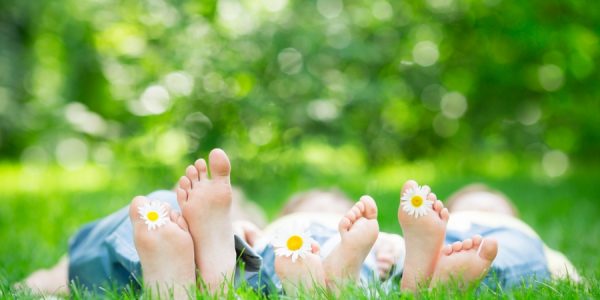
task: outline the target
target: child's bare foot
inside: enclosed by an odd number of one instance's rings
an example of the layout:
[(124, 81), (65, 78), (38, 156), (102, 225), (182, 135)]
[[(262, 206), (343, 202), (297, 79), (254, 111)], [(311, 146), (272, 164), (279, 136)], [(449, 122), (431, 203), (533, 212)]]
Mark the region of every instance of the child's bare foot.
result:
[(362, 196), (360, 200), (350, 209), (340, 221), (339, 226), (341, 241), (325, 259), (323, 263), (328, 284), (330, 288), (334, 285), (343, 283), (343, 280), (348, 279), (355, 282), (358, 280), (360, 269), (364, 261), (377, 239), (379, 231), (379, 226), (377, 220), (377, 207), (373, 199), (369, 196)]
[[(189, 299), (196, 281), (193, 242), (186, 223), (182, 216), (171, 210), (167, 204), (162, 204), (165, 212), (166, 223), (151, 230), (140, 215), (139, 208), (144, 206), (151, 201), (145, 197), (139, 196), (134, 198), (130, 206), (130, 217), (133, 227), (135, 245), (140, 259), (145, 287), (151, 291), (153, 298), (160, 298)], [(159, 217), (155, 214), (153, 218)]]
[(293, 297), (297, 296), (300, 290), (310, 291), (319, 288), (324, 288), (326, 285), (322, 261), (318, 253), (319, 251), (319, 247), (315, 242), (311, 246), (311, 253), (306, 253), (304, 257), (299, 258), (294, 262), (291, 256), (275, 256), (275, 270), (282, 283), (284, 289), (287, 295)]
[(183, 215), (189, 226), (191, 235), (193, 239), (196, 265), (204, 282), (213, 293), (222, 283), (228, 280), (232, 280), (235, 268), (236, 257), (232, 224), (230, 213), (232, 198), (232, 189), (230, 183), (230, 172), (231, 168), (229, 160), (224, 151), (220, 149), (213, 149), (209, 155), (210, 171), (211, 175), (209, 180), (207, 165), (204, 159), (197, 160), (194, 165), (187, 166), (186, 176), (181, 177), (177, 191), (177, 199)]
[[(438, 200), (435, 194), (431, 193), (429, 186), (423, 186), (427, 193), (427, 199), (433, 202), (432, 209), (427, 209), (426, 215), (416, 217), (407, 213), (401, 206), (398, 210), (398, 219), (403, 231), (403, 235), (406, 246), (406, 254), (403, 275), (401, 282), (401, 289), (406, 290), (415, 291), (419, 286), (424, 284), (432, 276), (444, 240), (446, 227), (449, 216), (448, 210), (443, 206), (442, 202)], [(418, 186), (416, 181), (410, 180), (403, 185), (402, 194)], [(422, 201), (426, 199), (419, 199)]]
[(381, 281), (387, 280), (391, 274), (392, 269), (399, 260), (405, 256), (405, 245), (404, 240), (400, 235), (380, 232), (377, 240), (374, 246), (374, 250), (377, 266), (377, 273)]
[(484, 238), (477, 235), (469, 239), (446, 246), (442, 250), (433, 275), (431, 286), (448, 283), (452, 280), (456, 280), (460, 287), (463, 288), (485, 276), (497, 254), (498, 249), (498, 245), (496, 240), (492, 238)]

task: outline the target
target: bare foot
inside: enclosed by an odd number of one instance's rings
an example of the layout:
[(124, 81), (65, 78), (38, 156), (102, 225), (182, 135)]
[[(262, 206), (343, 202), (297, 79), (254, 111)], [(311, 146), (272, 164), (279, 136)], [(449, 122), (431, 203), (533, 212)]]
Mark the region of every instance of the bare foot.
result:
[(288, 296), (296, 297), (300, 291), (313, 291), (319, 288), (325, 288), (326, 284), (322, 261), (319, 255), (319, 246), (314, 242), (311, 247), (311, 253), (306, 253), (304, 257), (300, 257), (294, 262), (291, 256), (275, 256), (275, 270), (282, 283), (284, 290)]
[(246, 242), (249, 246), (254, 247), (257, 241), (264, 235), (261, 229), (253, 223), (248, 221), (233, 221), (232, 225), (235, 235), (236, 235)]
[(389, 278), (392, 269), (399, 260), (405, 256), (405, 245), (404, 240), (400, 235), (381, 232), (374, 246), (374, 255), (375, 253), (377, 271), (379, 278), (383, 281)]
[[(192, 294), (196, 280), (195, 271), (193, 242), (186, 223), (182, 216), (171, 210), (167, 204), (161, 204), (165, 213), (165, 223), (151, 230), (141, 217), (139, 208), (146, 206), (151, 201), (141, 195), (134, 198), (130, 206), (130, 218), (133, 225), (135, 247), (136, 247), (140, 259), (145, 287), (152, 293), (152, 298), (161, 298), (188, 299)], [(155, 214), (150, 219), (163, 218)]]
[(328, 286), (335, 289), (335, 285), (342, 284), (347, 280), (354, 282), (358, 281), (361, 266), (369, 253), (378, 237), (379, 227), (377, 220), (377, 207), (373, 199), (369, 196), (362, 196), (360, 200), (350, 209), (340, 221), (339, 226), (339, 231), (341, 238), (340, 242), (324, 260), (323, 264), (325, 271)]
[[(427, 280), (431, 278), (443, 244), (447, 222), (449, 217), (448, 211), (438, 199), (435, 194), (431, 193), (429, 186), (424, 186), (423, 188), (427, 194), (427, 199), (433, 202), (432, 209), (427, 208), (425, 215), (418, 217), (408, 214), (401, 205), (398, 210), (398, 219), (403, 231), (403, 235), (406, 246), (406, 254), (403, 275), (401, 282), (401, 289), (404, 290), (416, 291), (420, 286), (425, 285)], [(404, 185), (402, 191), (403, 195), (411, 189), (419, 187), (414, 180), (409, 180)], [(425, 199), (420, 199), (421, 203)]]
[(433, 275), (431, 286), (433, 287), (438, 285), (457, 282), (460, 288), (464, 288), (484, 277), (487, 273), (491, 265), (497, 254), (498, 249), (498, 245), (496, 240), (492, 238), (484, 238), (477, 235), (460, 242), (456, 242), (443, 248)]
[(68, 267), (69, 261), (67, 256), (63, 256), (56, 265), (49, 269), (45, 269), (37, 270), (28, 276), (23, 282), (17, 283), (14, 287), (18, 289), (25, 288), (30, 288), (35, 294), (39, 293), (43, 295), (68, 295), (69, 291), (68, 286)]
[(194, 165), (187, 166), (186, 175), (181, 177), (177, 191), (177, 199), (183, 215), (189, 226), (194, 245), (196, 266), (199, 270), (202, 279), (211, 292), (216, 292), (223, 282), (232, 281), (235, 268), (236, 258), (233, 229), (230, 214), (232, 199), (232, 189), (230, 183), (230, 172), (231, 168), (229, 160), (224, 151), (220, 149), (213, 149), (209, 155), (210, 171), (210, 180), (208, 174), (207, 165), (204, 159), (197, 160)]

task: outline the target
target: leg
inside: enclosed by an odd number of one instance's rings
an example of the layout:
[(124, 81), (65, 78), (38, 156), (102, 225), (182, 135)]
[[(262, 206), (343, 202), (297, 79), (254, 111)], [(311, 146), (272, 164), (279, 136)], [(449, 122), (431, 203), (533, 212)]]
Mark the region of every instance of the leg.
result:
[(469, 239), (459, 242), (454, 243), (443, 248), (434, 272), (431, 284), (432, 287), (449, 283), (457, 282), (460, 288), (465, 288), (483, 278), (487, 273), (498, 252), (498, 245), (496, 240), (492, 238), (485, 238), (477, 235)]
[(177, 190), (177, 199), (185, 219), (189, 226), (194, 245), (196, 266), (199, 270), (201, 276), (210, 291), (215, 293), (224, 282), (233, 280), (236, 260), (234, 237), (230, 212), (232, 200), (232, 189), (230, 183), (230, 172), (231, 168), (229, 160), (225, 152), (219, 149), (214, 149), (209, 156), (211, 178), (209, 179), (206, 161), (202, 159), (197, 160), (194, 165), (187, 166), (186, 175), (181, 178)]
[[(403, 231), (406, 247), (406, 256), (403, 276), (401, 282), (401, 289), (415, 292), (419, 287), (423, 285), (431, 278), (441, 250), (445, 235), (445, 231), (449, 216), (447, 209), (444, 208), (442, 202), (438, 200), (433, 192), (428, 194), (427, 199), (433, 202), (432, 209), (428, 209), (425, 215), (417, 218), (408, 214), (401, 206), (398, 211), (398, 220)], [(417, 187), (417, 182), (410, 180), (403, 186), (403, 194), (412, 189)], [(429, 193), (430, 189), (427, 185), (423, 187)]]
[(25, 280), (16, 286), (22, 287), (23, 286), (28, 288), (37, 293), (45, 295), (69, 294), (68, 283), (68, 267), (69, 261), (67, 256), (65, 254), (56, 265), (49, 269), (38, 270), (29, 275)]
[(373, 199), (368, 196), (363, 196), (344, 216), (340, 221), (338, 229), (341, 237), (341, 241), (325, 259), (323, 263), (329, 288), (335, 289), (337, 284), (343, 284), (343, 280), (347, 279), (351, 282), (356, 282), (359, 278), (360, 269), (365, 259), (369, 253), (378, 237), (379, 227), (377, 220), (377, 207)]
[(143, 207), (150, 202), (147, 198), (139, 196), (134, 198), (130, 207), (130, 218), (133, 225), (135, 247), (139, 255), (145, 287), (151, 292), (153, 298), (161, 298), (188, 299), (196, 281), (195, 272), (193, 242), (186, 223), (182, 216), (172, 211), (169, 206), (163, 204), (167, 223), (152, 230), (140, 216), (139, 208)]

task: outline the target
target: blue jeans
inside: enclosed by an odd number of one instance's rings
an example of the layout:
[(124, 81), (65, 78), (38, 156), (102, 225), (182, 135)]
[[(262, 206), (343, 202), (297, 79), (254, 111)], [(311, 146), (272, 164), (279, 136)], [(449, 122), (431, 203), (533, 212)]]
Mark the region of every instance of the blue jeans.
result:
[[(134, 243), (132, 225), (129, 218), (129, 207), (127, 206), (104, 218), (86, 225), (75, 234), (69, 241), (69, 281), (77, 283), (81, 287), (98, 292), (102, 292), (101, 286), (121, 289), (131, 285), (138, 290), (143, 281), (140, 262)], [(261, 264), (261, 258), (240, 238), (234, 235), (237, 258), (244, 263), (244, 271), (237, 269), (235, 281), (248, 280), (258, 287), (260, 278), (257, 274)], [(175, 193), (163, 190), (150, 193), (147, 198), (169, 203), (173, 210), (180, 212)]]
[[(140, 261), (134, 245), (132, 224), (129, 219), (129, 207), (125, 207), (102, 219), (86, 225), (72, 237), (69, 243), (69, 280), (92, 290), (107, 286), (121, 288), (131, 285), (135, 288), (139, 288), (142, 282)], [(497, 239), (499, 246), (498, 254), (489, 273), (482, 283), (494, 287), (497, 282), (503, 290), (523, 284), (533, 284), (550, 278), (541, 241), (512, 228), (500, 227), (489, 227), (474, 225), (467, 230), (461, 231), (448, 231), (446, 235), (446, 243), (464, 240), (476, 234)], [(259, 255), (242, 240), (234, 236), (237, 256), (244, 264), (243, 270), (239, 267), (236, 271), (235, 283), (244, 282), (250, 286), (265, 293), (275, 290), (281, 291), (281, 285), (274, 269), (274, 254), (272, 246), (268, 246), (263, 249), (258, 249)], [(318, 224), (312, 224), (309, 228), (313, 238), (321, 245), (323, 257), (327, 254), (340, 236), (337, 231)], [(362, 265), (360, 276), (362, 284), (378, 280), (373, 250)], [(174, 192), (162, 190), (148, 194), (149, 198), (169, 203), (175, 211), (180, 211)], [(393, 274), (386, 284), (390, 284), (401, 276), (404, 257), (396, 262)]]

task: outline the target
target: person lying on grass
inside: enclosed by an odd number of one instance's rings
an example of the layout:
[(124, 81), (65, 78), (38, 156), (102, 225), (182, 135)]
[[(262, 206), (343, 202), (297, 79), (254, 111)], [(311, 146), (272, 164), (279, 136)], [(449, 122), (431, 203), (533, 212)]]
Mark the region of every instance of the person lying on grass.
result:
[[(295, 294), (299, 286), (321, 287), (335, 291), (340, 283), (361, 282), (401, 277), (401, 289), (414, 292), (417, 288), (447, 283), (455, 274), (461, 285), (467, 285), (493, 273), (502, 288), (510, 287), (529, 279), (544, 280), (553, 275), (568, 275), (577, 279), (577, 274), (565, 257), (546, 248), (534, 231), (515, 217), (515, 210), (503, 195), (486, 189), (470, 187), (457, 193), (448, 203), (452, 215), (426, 186), (420, 187), (412, 180), (403, 185), (397, 218), (405, 238), (395, 234), (379, 233), (376, 202), (370, 197), (364, 196), (354, 204), (341, 195), (324, 192), (309, 192), (292, 199), (284, 209), (284, 215), (261, 231), (253, 223), (232, 219), (233, 194), (230, 179), (231, 166), (225, 153), (217, 148), (209, 154), (210, 177), (206, 161), (201, 159), (188, 166), (175, 191), (158, 191), (146, 196), (135, 197), (129, 206), (105, 218), (85, 226), (70, 240), (69, 255), (51, 269), (34, 272), (23, 282), (27, 287), (45, 294), (67, 293), (69, 281), (92, 290), (105, 285), (121, 287), (141, 282), (154, 296), (187, 298), (198, 289), (208, 293), (222, 292), (235, 283), (246, 282), (262, 292), (270, 292), (265, 286), (283, 287), (288, 294)], [(236, 267), (236, 257), (244, 262), (245, 277)], [(312, 237), (305, 234), (304, 228), (312, 232)]]

